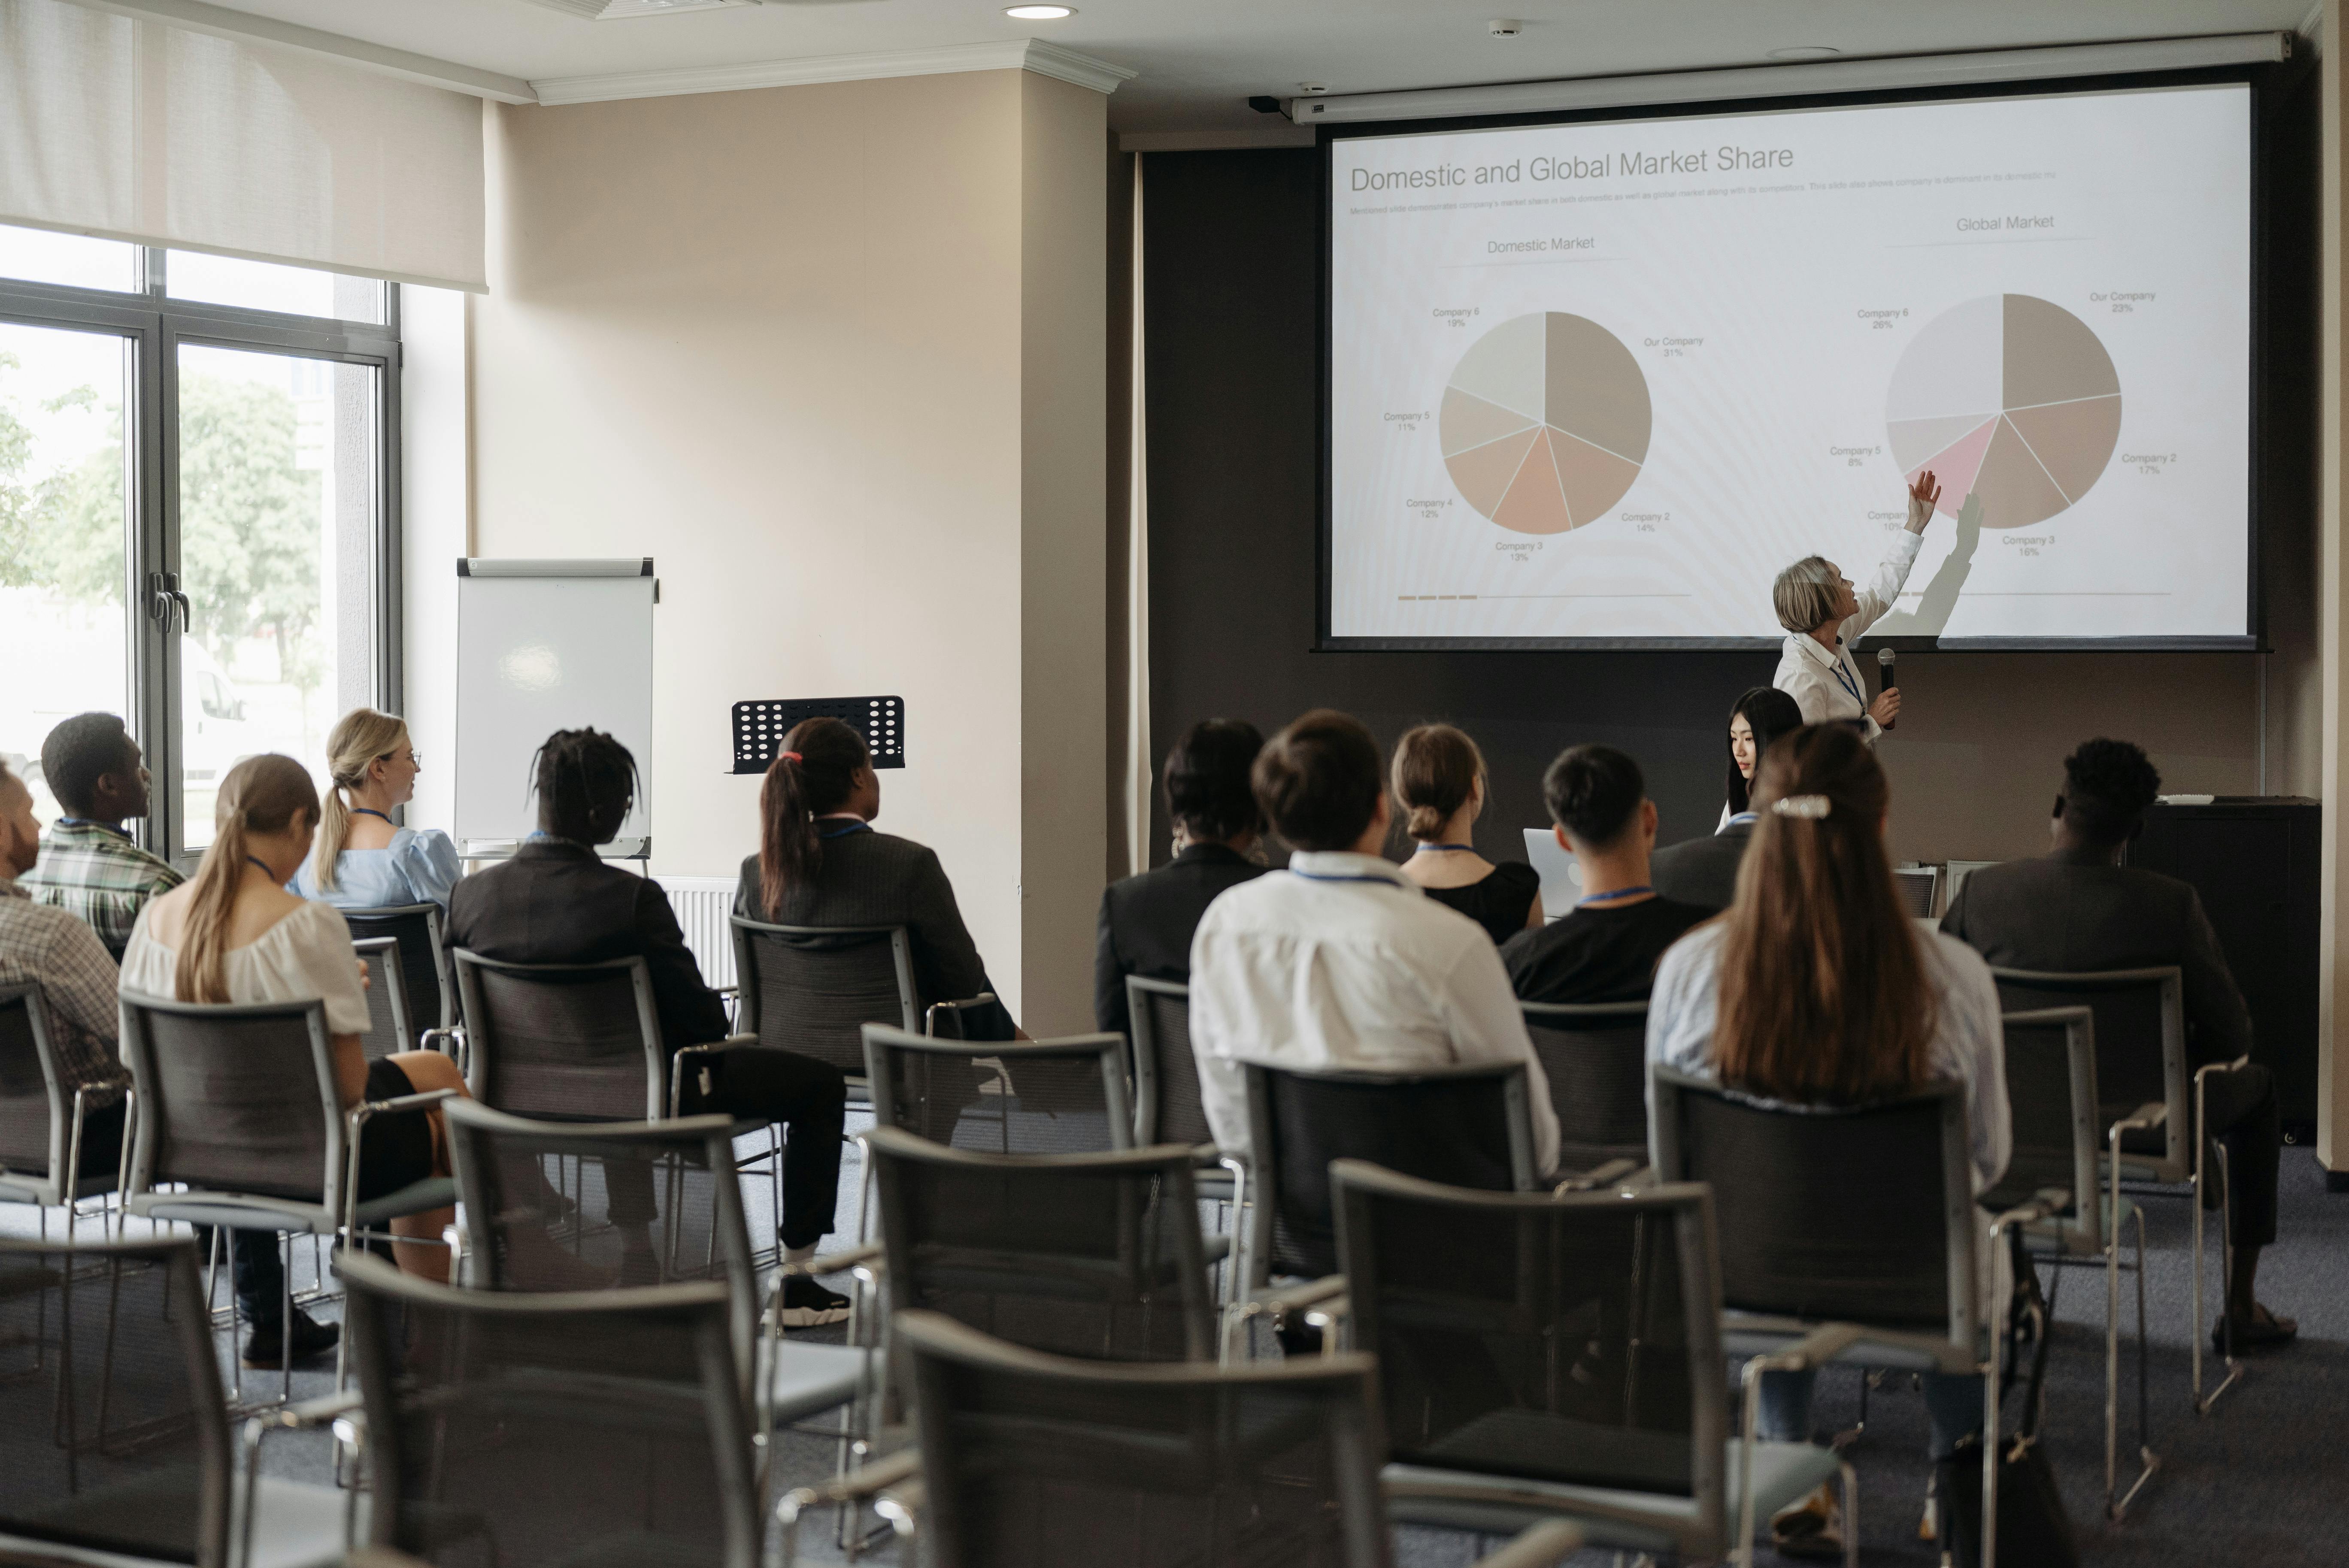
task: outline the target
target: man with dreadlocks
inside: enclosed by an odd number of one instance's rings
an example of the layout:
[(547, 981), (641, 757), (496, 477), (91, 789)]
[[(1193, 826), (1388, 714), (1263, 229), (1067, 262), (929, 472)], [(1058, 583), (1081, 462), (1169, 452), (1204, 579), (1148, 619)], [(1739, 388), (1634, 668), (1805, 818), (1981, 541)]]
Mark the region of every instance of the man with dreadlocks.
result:
[[(645, 959), (666, 1048), (720, 1041), (730, 1031), (721, 1002), (705, 983), (660, 884), (604, 861), (595, 848), (614, 840), (636, 799), (636, 769), (629, 751), (607, 733), (582, 729), (556, 732), (539, 748), (534, 777), (539, 828), (509, 860), (458, 883), (450, 895), (448, 941), (488, 958), (514, 963), (589, 963), (632, 956)], [(679, 1113), (716, 1112), (777, 1122), (788, 1127), (781, 1244), (789, 1262), (811, 1259), (835, 1213), (845, 1099), (844, 1077), (832, 1065), (786, 1050), (762, 1049), (710, 1056), (706, 1072), (686, 1075)], [(609, 1215), (629, 1252), (649, 1258), (655, 1206), (648, 1175), (625, 1182), (616, 1171)], [(849, 1301), (809, 1278), (793, 1275), (784, 1284), (783, 1323), (810, 1327), (845, 1320)]]

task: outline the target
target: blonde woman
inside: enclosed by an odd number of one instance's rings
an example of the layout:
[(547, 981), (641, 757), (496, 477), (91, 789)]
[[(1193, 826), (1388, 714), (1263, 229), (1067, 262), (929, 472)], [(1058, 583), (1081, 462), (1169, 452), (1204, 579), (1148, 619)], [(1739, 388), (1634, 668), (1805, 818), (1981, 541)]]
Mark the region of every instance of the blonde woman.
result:
[(1447, 725), (1413, 727), (1400, 740), (1391, 765), (1392, 794), (1404, 814), (1406, 832), (1415, 841), (1414, 853), (1402, 867), (1402, 875), (1433, 899), (1476, 922), (1497, 944), (1522, 930), (1541, 930), (1545, 921), (1538, 872), (1524, 862), (1490, 862), (1475, 851), (1471, 830), (1487, 799), (1487, 773), (1480, 750), (1464, 732)]
[[(269, 753), (241, 761), (224, 778), (217, 796), (214, 841), (191, 881), (146, 904), (132, 932), (120, 970), (123, 991), (205, 1004), (324, 999), (340, 1106), (464, 1087), (453, 1061), (434, 1052), (403, 1052), (368, 1063), (359, 1042), (370, 1021), (360, 968), (343, 915), (328, 904), (295, 898), (285, 886), (311, 851), (321, 812), (308, 772), (291, 758)], [(366, 1200), (450, 1171), (439, 1112), (429, 1110), (383, 1115), (368, 1122), (360, 1152), (359, 1196)], [(275, 1237), (264, 1232), (237, 1231), (233, 1240), (238, 1300), (254, 1328), (243, 1356), (248, 1368), (280, 1366), (285, 1288)], [(440, 1237), (454, 1214), (447, 1208), (392, 1221), (395, 1244), (396, 1258), (406, 1272), (446, 1283), (446, 1251), (420, 1240)], [(338, 1332), (297, 1312), (291, 1338), (297, 1361), (333, 1347)]]
[(329, 734), (327, 747), (332, 786), (326, 800), (316, 849), (295, 879), (295, 891), (301, 896), (352, 911), (435, 903), (444, 907), (461, 870), (456, 848), (447, 834), (435, 829), (420, 832), (393, 824), (390, 812), (411, 800), (420, 767), (403, 719), (362, 707), (345, 716)]
[(1834, 562), (1814, 554), (1782, 570), (1774, 585), (1774, 606), (1786, 634), (1772, 685), (1795, 699), (1806, 725), (1837, 723), (1850, 726), (1872, 745), (1899, 714), (1901, 699), (1897, 686), (1868, 699), (1864, 677), (1852, 655), (1851, 644), (1895, 607), (1942, 493), (1933, 472), (1924, 471), (1909, 490), (1907, 518), (1865, 590), (1857, 589)]

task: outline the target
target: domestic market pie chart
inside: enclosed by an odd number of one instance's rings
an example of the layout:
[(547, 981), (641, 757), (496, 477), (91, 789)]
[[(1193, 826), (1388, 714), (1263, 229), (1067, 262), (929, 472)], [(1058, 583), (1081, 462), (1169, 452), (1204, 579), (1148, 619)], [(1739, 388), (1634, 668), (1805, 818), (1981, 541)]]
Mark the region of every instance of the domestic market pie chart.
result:
[(2052, 519), (2077, 502), (2099, 479), (2118, 442), (2122, 392), (2111, 356), (2093, 331), (2068, 310), (2036, 296), (2006, 293), (1963, 302), (1928, 322), (1908, 346), (1894, 368), (1886, 415), (1893, 456), (1910, 483), (1930, 469), (1942, 488), (1937, 510), (1955, 517), (1970, 495), (1980, 497), (1982, 528), (2024, 528)]
[(1442, 399), (1438, 438), (1447, 469), (1463, 497), (1477, 512), (1504, 528), (1527, 534), (1555, 534), (1598, 521), (1621, 499), (1640, 474), (1652, 430), (1648, 384), (1630, 351), (1609, 331), (1581, 315), (1547, 311), (1517, 316), (1491, 328), (1462, 355)]

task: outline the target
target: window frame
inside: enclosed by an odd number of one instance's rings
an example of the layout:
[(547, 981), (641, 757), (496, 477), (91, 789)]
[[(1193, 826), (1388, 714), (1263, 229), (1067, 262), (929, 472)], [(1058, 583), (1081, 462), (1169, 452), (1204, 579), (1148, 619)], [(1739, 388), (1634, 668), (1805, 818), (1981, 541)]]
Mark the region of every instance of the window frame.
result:
[(127, 721), (156, 781), (149, 817), (133, 830), (145, 848), (183, 865), (191, 861), (181, 803), (183, 681), (187, 678), (168, 607), (160, 612), (150, 587), (158, 574), (181, 569), (178, 349), (183, 345), (265, 352), (373, 367), (378, 375), (375, 411), (376, 499), (370, 593), (373, 705), (394, 713), (404, 707), (401, 454), (401, 288), (384, 279), (386, 321), (379, 325), (183, 300), (167, 294), (167, 249), (139, 247), (138, 289), (129, 293), (0, 278), (0, 323), (110, 334), (123, 339), (129, 351), (124, 408)]

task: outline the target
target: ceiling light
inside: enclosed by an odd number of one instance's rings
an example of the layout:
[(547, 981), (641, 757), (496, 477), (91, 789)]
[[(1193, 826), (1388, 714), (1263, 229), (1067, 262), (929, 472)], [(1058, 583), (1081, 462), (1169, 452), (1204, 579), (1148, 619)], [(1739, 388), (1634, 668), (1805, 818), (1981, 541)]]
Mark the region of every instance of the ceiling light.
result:
[(1012, 18), (1021, 20), (1054, 20), (1066, 18), (1075, 14), (1073, 7), (1059, 5), (1015, 5), (1005, 8), (1004, 14)]
[(1309, 95), (1317, 95), (1325, 93), (1329, 90), (1326, 85), (1319, 82), (1307, 81), (1296, 83), (1299, 92)]
[(1786, 46), (1767, 51), (1767, 57), (1777, 60), (1806, 60), (1828, 58), (1839, 56), (1842, 51), (1835, 46), (1813, 45)]

